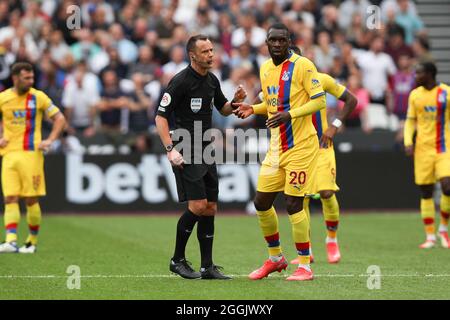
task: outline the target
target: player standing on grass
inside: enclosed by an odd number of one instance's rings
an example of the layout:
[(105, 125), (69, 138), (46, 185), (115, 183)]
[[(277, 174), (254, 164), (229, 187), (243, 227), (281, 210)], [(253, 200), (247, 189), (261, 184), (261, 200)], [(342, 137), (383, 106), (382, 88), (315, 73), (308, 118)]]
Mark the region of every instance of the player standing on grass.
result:
[[(311, 116), (320, 141), (319, 158), (318, 162), (315, 189), (320, 195), (327, 232), (326, 244), (327, 250), (327, 255), (329, 263), (336, 263), (340, 261), (341, 256), (337, 240), (337, 231), (339, 223), (339, 205), (335, 193), (340, 190), (336, 183), (336, 164), (334, 148), (332, 143), (334, 137), (342, 123), (355, 108), (357, 104), (357, 100), (355, 96), (336, 80), (327, 74), (322, 73), (318, 73), (318, 78), (325, 92), (334, 96), (345, 103), (338, 117), (328, 127), (327, 113), (326, 108), (319, 110)], [(304, 208), (309, 218), (309, 198), (305, 198), (304, 203)], [(298, 264), (298, 259), (294, 259), (291, 263)]]
[(309, 221), (303, 206), (303, 200), (306, 194), (313, 193), (319, 149), (317, 134), (312, 122), (311, 115), (326, 106), (325, 93), (319, 80), (316, 68), (311, 61), (290, 51), (290, 33), (286, 26), (278, 22), (269, 28), (266, 41), (271, 58), (262, 65), (260, 71), (261, 86), (267, 107), (264, 103), (256, 106), (241, 103), (235, 113), (241, 117), (246, 117), (253, 113), (270, 113), (267, 125), (271, 130), (270, 148), (261, 166), (254, 203), (261, 229), (268, 245), (269, 257), (261, 267), (250, 274), (249, 278), (254, 280), (263, 278), (276, 271), (280, 271), (287, 268), (288, 264), (282, 253), (280, 242), (277, 216), (273, 204), (278, 192), (284, 191), (287, 209), (292, 227), (293, 238), (299, 257), (299, 266), (293, 275), (289, 276), (286, 280), (313, 280), (313, 275), (310, 265), (310, 256)]
[[(441, 182), (442, 194), (440, 202), (441, 218), (438, 235), (440, 236), (442, 247), (449, 248), (448, 224), (450, 209), (450, 138), (449, 117), (450, 87), (445, 84), (437, 84), (436, 80), (437, 68), (433, 62), (425, 62), (417, 65), (415, 78), (418, 87), (411, 92), (409, 97), (407, 117), (404, 130), (404, 139), (405, 151), (408, 156), (414, 155), (414, 165), (415, 183), (420, 187), (421, 195), (420, 209), (426, 233), (426, 241), (419, 246), (426, 249), (434, 247), (436, 242), (435, 227), (435, 208), (433, 198), (433, 191), (436, 180)], [(415, 145), (413, 139), (416, 131)]]
[[(336, 263), (340, 261), (341, 256), (337, 240), (337, 232), (339, 221), (339, 205), (336, 198), (335, 193), (339, 188), (336, 183), (336, 166), (335, 155), (332, 141), (342, 123), (354, 109), (357, 103), (356, 97), (344, 86), (340, 84), (333, 78), (327, 74), (322, 73), (318, 73), (318, 78), (322, 85), (325, 92), (334, 96), (345, 103), (338, 117), (333, 121), (331, 126), (328, 126), (328, 120), (326, 108), (320, 110), (313, 114), (312, 118), (320, 143), (317, 179), (315, 190), (320, 193), (320, 197), (322, 204), (324, 217), (327, 230), (327, 240), (326, 238), (328, 262), (332, 263)], [(304, 203), (304, 208), (309, 219), (309, 198), (305, 196)], [(301, 55), (301, 50), (294, 45), (289, 48), (295, 53)], [(263, 111), (263, 115), (267, 115), (267, 105), (262, 97), (262, 103), (266, 105), (266, 109), (261, 107), (255, 108)], [(292, 264), (299, 264), (299, 259), (297, 258), (291, 261)], [(311, 262), (313, 262), (312, 250), (310, 247)]]
[[(239, 86), (231, 103), (227, 101), (221, 90), (219, 80), (209, 70), (213, 65), (214, 52), (212, 43), (206, 36), (198, 35), (190, 38), (187, 44), (187, 50), (190, 60), (189, 66), (174, 76), (164, 94), (157, 112), (156, 123), (159, 135), (164, 146), (175, 175), (180, 203), (188, 201), (188, 208), (180, 218), (177, 225), (175, 252), (170, 262), (170, 270), (184, 278), (193, 279), (199, 278), (206, 279), (231, 279), (219, 271), (217, 266), (213, 264), (212, 251), (214, 232), (214, 217), (217, 211), (218, 189), (218, 178), (216, 164), (205, 163), (202, 154), (209, 142), (201, 142), (201, 150), (195, 149), (194, 136), (203, 137), (204, 132), (211, 128), (213, 104), (224, 117), (232, 114), (232, 103), (244, 101), (246, 94), (245, 90)], [(185, 153), (181, 154), (174, 146), (169, 130), (168, 118), (173, 111), (175, 117), (176, 129), (187, 129), (190, 134), (193, 151), (190, 156)], [(195, 272), (190, 266), (185, 257), (185, 246), (197, 221), (197, 237), (200, 245), (201, 259), (201, 267), (200, 272)], [(200, 132), (195, 132), (195, 123), (200, 124)], [(194, 161), (200, 156), (200, 163)]]
[[(0, 111), (2, 115), (2, 121), (3, 133), (0, 137), (0, 153), (3, 157), (2, 164), (2, 187), (5, 205), (4, 220), (6, 231), (6, 241), (0, 245), (0, 253), (32, 253), (36, 252), (37, 237), (41, 222), (41, 210), (39, 204), (39, 197), (46, 195), (44, 171), (44, 159), (43, 152), (48, 151), (55, 140), (59, 137), (65, 126), (65, 119), (63, 115), (46, 94), (41, 91), (32, 88), (34, 81), (34, 72), (31, 64), (24, 62), (17, 62), (12, 67), (13, 87), (0, 93)], [(29, 227), (29, 235), (24, 246), (19, 249), (17, 245), (17, 233), (20, 217), (19, 198), (24, 198), (27, 210), (27, 220)], [(53, 128), (47, 139), (41, 140), (41, 128), (44, 115), (53, 120)]]

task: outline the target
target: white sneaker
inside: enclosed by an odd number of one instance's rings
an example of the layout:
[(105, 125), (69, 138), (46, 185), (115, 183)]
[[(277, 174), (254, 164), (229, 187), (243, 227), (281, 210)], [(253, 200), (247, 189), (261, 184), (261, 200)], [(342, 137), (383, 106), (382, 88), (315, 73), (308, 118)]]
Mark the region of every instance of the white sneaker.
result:
[(16, 253), (18, 252), (18, 248), (16, 242), (5, 242), (1, 244), (0, 245), (0, 253)]
[(36, 246), (31, 244), (32, 243), (28, 243), (19, 248), (18, 251), (20, 253), (27, 254), (31, 254), (36, 252), (37, 250)]

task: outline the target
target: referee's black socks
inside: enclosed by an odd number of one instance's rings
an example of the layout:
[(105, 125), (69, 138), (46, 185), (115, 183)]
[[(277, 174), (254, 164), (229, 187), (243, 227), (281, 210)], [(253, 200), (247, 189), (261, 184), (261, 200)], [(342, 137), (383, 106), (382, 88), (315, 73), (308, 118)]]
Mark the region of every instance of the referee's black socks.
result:
[(213, 264), (212, 259), (212, 251), (214, 235), (214, 216), (201, 216), (198, 221), (197, 232), (197, 237), (199, 241), (200, 246), (201, 258), (201, 268), (208, 268)]
[(186, 245), (194, 227), (196, 223), (200, 217), (191, 212), (188, 208), (180, 218), (177, 225), (176, 240), (175, 250), (173, 258), (174, 262), (178, 262), (181, 260), (185, 259), (185, 251)]

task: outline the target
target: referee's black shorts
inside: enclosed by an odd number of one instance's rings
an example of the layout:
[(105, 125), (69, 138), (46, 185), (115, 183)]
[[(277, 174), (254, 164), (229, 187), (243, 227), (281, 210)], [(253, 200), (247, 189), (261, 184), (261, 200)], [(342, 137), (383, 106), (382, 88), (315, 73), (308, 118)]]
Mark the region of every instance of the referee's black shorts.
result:
[(179, 202), (185, 202), (191, 200), (198, 200), (207, 199), (208, 202), (218, 202), (218, 177), (216, 164), (209, 165), (205, 164), (189, 164), (184, 166), (183, 169), (173, 168), (176, 180)]

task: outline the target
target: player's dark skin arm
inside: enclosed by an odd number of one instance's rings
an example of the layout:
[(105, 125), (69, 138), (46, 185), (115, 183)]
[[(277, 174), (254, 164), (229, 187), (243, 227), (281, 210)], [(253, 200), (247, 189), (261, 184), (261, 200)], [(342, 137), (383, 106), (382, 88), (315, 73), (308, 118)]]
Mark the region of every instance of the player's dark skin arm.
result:
[[(351, 113), (356, 107), (357, 103), (357, 99), (354, 94), (347, 90), (346, 90), (342, 96), (338, 99), (345, 103), (337, 118), (338, 119), (343, 122)], [(331, 124), (323, 134), (320, 141), (320, 147), (324, 148), (328, 148), (332, 143), (334, 137), (338, 130), (339, 129)]]

